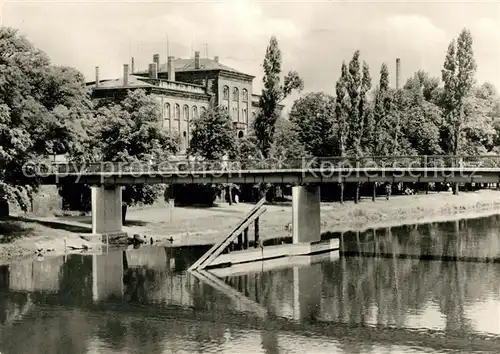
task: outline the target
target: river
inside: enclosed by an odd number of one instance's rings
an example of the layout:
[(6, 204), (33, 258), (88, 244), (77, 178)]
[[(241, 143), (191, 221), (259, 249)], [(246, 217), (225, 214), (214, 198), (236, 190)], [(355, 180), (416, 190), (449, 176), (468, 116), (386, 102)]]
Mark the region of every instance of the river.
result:
[(111, 251), (92, 255), (74, 254), (0, 266), (0, 352), (4, 354), (23, 353), (142, 353), (315, 353), (447, 353), (500, 352), (500, 216), (451, 222), (413, 225), (337, 235), (341, 240), (341, 251), (319, 256), (297, 258), (293, 263), (277, 260), (239, 270), (218, 269), (192, 275), (184, 270), (206, 250), (202, 248), (179, 249), (154, 247)]

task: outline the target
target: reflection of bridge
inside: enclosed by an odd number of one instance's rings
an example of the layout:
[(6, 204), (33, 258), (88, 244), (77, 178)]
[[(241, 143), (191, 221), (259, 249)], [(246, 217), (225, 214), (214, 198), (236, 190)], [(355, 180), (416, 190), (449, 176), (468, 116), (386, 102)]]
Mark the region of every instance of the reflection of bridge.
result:
[[(80, 309), (80, 313), (90, 311), (89, 318), (112, 318), (119, 323), (145, 319), (152, 316), (159, 325), (154, 331), (160, 336), (175, 332), (175, 326), (164, 326), (165, 321), (176, 321), (180, 318), (196, 326), (223, 326), (244, 330), (249, 327), (270, 332), (291, 333), (299, 335), (314, 335), (341, 341), (358, 342), (365, 344), (404, 345), (421, 345), (426, 347), (497, 351), (500, 346), (500, 339), (486, 340), (470, 331), (455, 333), (451, 332), (404, 329), (401, 317), (406, 303), (414, 304), (415, 300), (406, 298), (418, 293), (422, 285), (415, 284), (407, 291), (393, 285), (411, 280), (433, 285), (441, 276), (446, 284), (460, 283), (462, 297), (464, 288), (477, 286), (463, 279), (457, 283), (453, 269), (436, 268), (439, 273), (429, 278), (424, 274), (408, 275), (416, 265), (415, 260), (403, 261), (399, 266), (391, 260), (377, 263), (376, 267), (388, 265), (388, 269), (368, 268), (354, 259), (332, 259), (325, 263), (310, 263), (318, 261), (313, 257), (301, 257), (302, 265), (291, 267), (279, 259), (262, 264), (273, 273), (256, 270), (238, 276), (232, 271), (221, 269), (205, 272), (199, 277), (176, 272), (190, 264), (182, 259), (185, 255), (170, 255), (163, 249), (151, 247), (99, 256), (70, 255), (58, 270), (55, 261), (52, 271), (60, 287), (53, 288), (54, 281), (45, 281), (47, 291), (27, 285), (26, 290), (19, 286), (10, 290), (31, 292), (33, 300), (38, 306), (53, 305)], [(450, 322), (458, 322), (455, 313), (462, 306), (455, 295), (448, 295), (448, 302), (442, 311), (450, 312)], [(382, 314), (373, 327), (367, 326), (366, 316), (375, 298)], [(391, 328), (391, 322), (383, 319), (395, 317), (398, 328)], [(387, 279), (374, 282), (382, 273)], [(90, 325), (78, 327), (93, 330)], [(428, 288), (420, 293), (427, 294)], [(493, 267), (484, 263), (483, 267)]]
[[(293, 214), (305, 216), (293, 219), (295, 234), (307, 229), (315, 235), (312, 240), (305, 236), (307, 242), (318, 241), (320, 232), (320, 211), (319, 184), (337, 182), (463, 182), (500, 183), (500, 156), (398, 156), (396, 157), (368, 157), (350, 158), (340, 157), (262, 161), (251, 160), (229, 161), (171, 161), (159, 164), (102, 162), (85, 165), (67, 164), (38, 165), (25, 168), (25, 174), (39, 178), (41, 182), (46, 184), (65, 183), (84, 183), (92, 185), (92, 233), (122, 233), (121, 185), (148, 183), (165, 183), (170, 185), (204, 183), (227, 183), (250, 184), (266, 182), (272, 183), (309, 184), (308, 189), (298, 186), (293, 189)], [(302, 239), (302, 235), (296, 235), (297, 239)]]

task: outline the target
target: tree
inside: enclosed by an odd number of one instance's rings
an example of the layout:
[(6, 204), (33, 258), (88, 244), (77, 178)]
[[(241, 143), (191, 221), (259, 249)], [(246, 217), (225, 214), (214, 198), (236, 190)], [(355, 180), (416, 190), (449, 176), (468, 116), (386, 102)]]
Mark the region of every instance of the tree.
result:
[(365, 110), (367, 103), (366, 93), (371, 89), (371, 78), (368, 65), (364, 61), (361, 70), (359, 61), (360, 53), (358, 49), (354, 53), (348, 68), (348, 76), (346, 89), (349, 99), (348, 114), (349, 112), (349, 132), (347, 144), (352, 153), (359, 155), (363, 154), (360, 143), (363, 135), (365, 116)]
[(371, 145), (373, 154), (379, 156), (385, 156), (393, 154), (395, 152), (397, 145), (397, 134), (396, 130), (398, 126), (392, 119), (395, 115), (391, 115), (392, 106), (393, 102), (392, 101), (394, 93), (390, 91), (389, 84), (389, 72), (386, 64), (382, 63), (380, 71), (380, 79), (378, 87), (376, 91), (373, 115), (373, 121)]
[[(453, 39), (449, 45), (442, 72), (442, 78), (444, 82), (444, 90), (442, 100), (445, 120), (444, 131), (445, 131), (443, 144), (446, 151), (453, 155), (459, 155), (461, 148), (461, 141), (463, 138), (463, 129), (466, 122), (465, 109), (466, 99), (470, 92), (473, 86), (476, 67), (472, 46), (473, 42), (471, 34), (467, 29), (463, 29), (458, 38), (456, 44)], [(458, 184), (455, 182), (454, 194), (458, 194)]]
[(273, 143), (270, 149), (270, 156), (278, 161), (290, 161), (291, 163), (295, 160), (302, 158), (306, 156), (306, 151), (305, 147), (300, 141), (297, 127), (290, 121), (284, 118), (279, 118), (276, 123), (275, 135)]
[(308, 153), (314, 156), (323, 157), (337, 155), (338, 151), (338, 146), (335, 125), (335, 98), (321, 92), (316, 93), (310, 93), (294, 102), (289, 115), (291, 123), (295, 125), (299, 140), (305, 147)]
[(359, 59), (360, 55), (360, 51), (356, 49), (351, 60), (347, 66), (343, 61), (341, 69), (341, 75), (336, 85), (336, 118), (338, 126), (338, 136), (340, 155), (343, 156), (347, 153), (355, 155), (363, 155), (361, 143), (363, 137), (366, 132), (364, 130), (368, 112), (368, 101), (366, 95), (371, 87), (371, 78), (368, 65), (364, 61), (361, 68)]
[(221, 108), (216, 108), (207, 110), (198, 118), (192, 121), (192, 136), (188, 150), (188, 154), (201, 157), (210, 160), (216, 160), (221, 159), (226, 155), (234, 154), (237, 149), (236, 136), (236, 132), (233, 126), (232, 121), (226, 110)]
[(387, 93), (390, 106), (387, 110), (389, 112), (384, 127), (390, 133), (387, 141), (388, 149), (382, 149), (381, 154), (388, 152), (393, 154), (408, 155), (426, 155), (441, 154), (439, 126), (441, 126), (441, 116), (439, 107), (432, 102), (437, 100), (438, 94), (437, 87), (439, 80), (431, 77), (425, 71), (417, 71), (413, 77), (409, 78), (401, 90), (395, 91), (388, 91)]
[(401, 152), (408, 155), (438, 155), (442, 153), (440, 145), (440, 136), (439, 129), (441, 118), (439, 107), (425, 100), (421, 91), (403, 90), (401, 98), (397, 103), (395, 109), (399, 114), (401, 122), (401, 135), (398, 144)]
[(263, 63), (264, 73), (263, 81), (264, 85), (259, 103), (259, 111), (254, 122), (254, 128), (263, 156), (267, 158), (273, 141), (275, 129), (275, 124), (279, 116), (279, 104), (295, 90), (303, 90), (303, 81), (295, 71), (290, 71), (284, 79), (284, 85), (280, 84), (281, 65), (282, 63), (281, 52), (279, 48), (277, 38), (272, 36), (268, 45)]
[(448, 47), (447, 53), (442, 71), (442, 79), (444, 83), (443, 101), (442, 101), (446, 127), (449, 144), (445, 144), (445, 150), (452, 155), (458, 155), (460, 152), (460, 143), (463, 138), (463, 129), (467, 118), (464, 111), (467, 97), (469, 95), (474, 83), (474, 77), (476, 69), (476, 65), (472, 46), (473, 42), (471, 34), (469, 30), (463, 29), (456, 42), (452, 40)]
[(349, 107), (347, 87), (348, 83), (348, 74), (347, 65), (343, 61), (341, 69), (341, 75), (339, 79), (336, 84), (336, 97), (335, 114), (337, 122), (337, 138), (339, 146), (339, 155), (343, 157), (347, 152), (347, 140), (350, 133), (349, 114)]
[[(337, 82), (336, 87), (337, 96), (336, 109), (336, 115), (338, 126), (338, 131), (340, 151), (341, 157), (347, 153), (351, 155), (358, 156), (364, 155), (361, 143), (364, 137), (367, 133), (365, 130), (365, 124), (368, 120), (368, 103), (366, 95), (371, 87), (371, 78), (368, 65), (364, 61), (361, 68), (359, 59), (360, 55), (360, 51), (356, 49), (348, 66), (343, 61), (341, 71), (341, 76)], [(357, 204), (359, 197), (359, 190), (360, 184), (356, 183), (356, 196), (355, 201)], [(343, 183), (341, 183), (341, 203), (343, 200)]]
[(71, 68), (52, 66), (48, 57), (12, 28), (1, 27), (0, 33), (0, 194), (17, 203), (25, 210), (32, 195), (37, 188), (37, 180), (26, 178), (22, 168), (29, 161), (37, 162), (55, 154), (68, 154), (81, 148), (80, 142), (85, 133), (82, 122), (89, 117), (91, 110), (90, 96), (82, 74)]
[(498, 127), (500, 120), (500, 101), (497, 92), (493, 85), (486, 83), (478, 87), (474, 87), (467, 98), (464, 110), (465, 114), (468, 118), (463, 127), (464, 139), (465, 143), (463, 147), (463, 152), (467, 154), (471, 154), (475, 155), (488, 153), (494, 150), (495, 146), (498, 146), (495, 140), (498, 135)]
[[(238, 155), (237, 150), (236, 130), (233, 126), (232, 121), (227, 111), (222, 108), (211, 108), (203, 113), (199, 118), (195, 119), (192, 123), (192, 136), (188, 150), (188, 154), (210, 160), (219, 160), (226, 156), (233, 159)], [(214, 185), (210, 184), (201, 184), (196, 186), (185, 186), (180, 189), (180, 193), (186, 198), (186, 203), (199, 202), (205, 204), (212, 205), (216, 196), (224, 188), (228, 191), (229, 199), (229, 203), (232, 204), (232, 192), (233, 184)], [(199, 197), (203, 199), (200, 202)]]
[(403, 88), (403, 89), (408, 90), (417, 90), (421, 92), (425, 101), (438, 105), (441, 99), (442, 91), (439, 86), (440, 85), (440, 81), (438, 77), (431, 77), (430, 74), (422, 70), (418, 70), (418, 71), (414, 73), (414, 76), (408, 79)]
[[(172, 136), (163, 129), (160, 124), (162, 117), (161, 108), (152, 96), (147, 96), (143, 90), (128, 91), (126, 98), (120, 102), (103, 106), (96, 113), (93, 136), (97, 139), (98, 153), (98, 159), (103, 161), (122, 162), (161, 162), (179, 151), (179, 136)], [(139, 185), (127, 185), (123, 190), (123, 222), (125, 219), (127, 207), (139, 203), (146, 204), (152, 204), (159, 196), (163, 195), (165, 187), (160, 185), (137, 184)]]

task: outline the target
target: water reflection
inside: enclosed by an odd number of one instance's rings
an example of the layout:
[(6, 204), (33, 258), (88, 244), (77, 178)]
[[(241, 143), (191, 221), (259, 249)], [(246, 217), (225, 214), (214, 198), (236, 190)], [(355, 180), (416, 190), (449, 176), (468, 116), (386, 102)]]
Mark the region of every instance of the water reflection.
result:
[[(428, 352), (437, 353), (443, 345), (461, 352), (472, 347), (468, 337), (480, 334), (500, 334), (500, 263), (495, 263), (500, 256), (499, 234), (500, 216), (459, 222), (411, 226), (340, 235), (343, 255), (333, 254), (317, 258), (303, 258), (306, 264), (291, 266), (274, 261), (274, 270), (248, 270), (238, 275), (235, 270), (221, 269), (193, 276), (184, 270), (206, 250), (147, 247), (98, 255), (73, 255), (0, 267), (0, 351), (11, 353), (102, 353), (227, 352), (278, 353), (282, 352), (349, 353), (410, 352), (410, 344), (417, 342), (432, 348)], [(500, 341), (482, 341), (478, 337), (474, 345), (498, 353)], [(434, 339), (435, 331), (443, 331), (446, 339)], [(425, 352), (421, 347), (414, 352)]]

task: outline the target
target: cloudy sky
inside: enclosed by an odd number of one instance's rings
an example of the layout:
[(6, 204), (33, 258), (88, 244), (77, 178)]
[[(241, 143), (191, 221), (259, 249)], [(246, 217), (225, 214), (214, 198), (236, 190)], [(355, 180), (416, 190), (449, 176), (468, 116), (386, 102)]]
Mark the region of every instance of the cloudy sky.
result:
[[(375, 82), (382, 62), (386, 62), (394, 75), (396, 57), (400, 57), (403, 81), (420, 68), (439, 76), (448, 43), (466, 26), (472, 31), (476, 58), (478, 63), (477, 78), (479, 82), (490, 81), (500, 88), (500, 2), (489, 1), (461, 2), (442, 1), (438, 3), (426, 1), (417, 2), (377, 1), (266, 1), (254, 2), (242, 0), (227, 1), (129, 1), (95, 0), (65, 2), (61, 1), (48, 1), (0, 0), (4, 2), (0, 14), (3, 25), (17, 28), (39, 47), (49, 54), (55, 64), (74, 66), (84, 73), (89, 80), (93, 78), (95, 66), (99, 66), (102, 77), (111, 78), (120, 76), (123, 65), (134, 55), (137, 68), (146, 68), (154, 53), (160, 53), (161, 61), (165, 61), (168, 35), (170, 56), (191, 57), (193, 50), (199, 50), (204, 57), (208, 49), (208, 57), (218, 55), (224, 64), (256, 76), (254, 92), (261, 89), (261, 66), (267, 44), (271, 35), (277, 35), (283, 55), (283, 70), (296, 69), (304, 79), (306, 91), (322, 91), (333, 93), (342, 61), (350, 59), (354, 50), (360, 49), (362, 59), (369, 63)], [(393, 74), (390, 82), (396, 82)]]

